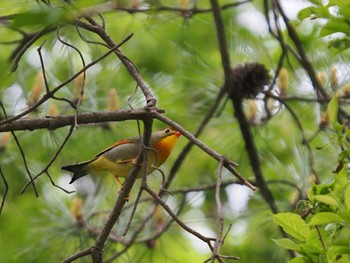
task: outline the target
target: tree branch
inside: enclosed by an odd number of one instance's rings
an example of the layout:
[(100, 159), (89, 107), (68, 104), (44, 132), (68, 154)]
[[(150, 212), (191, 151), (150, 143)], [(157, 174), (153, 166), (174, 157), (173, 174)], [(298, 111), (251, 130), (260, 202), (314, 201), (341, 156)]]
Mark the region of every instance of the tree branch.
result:
[[(77, 116), (77, 124), (91, 124), (96, 123), (116, 121), (135, 120), (142, 120), (149, 117), (153, 117), (158, 116), (155, 112), (161, 113), (164, 111), (158, 110), (135, 109), (133, 110), (129, 110), (107, 111), (101, 112), (79, 113)], [(43, 129), (54, 130), (66, 126), (74, 125), (75, 121), (76, 115), (67, 115), (63, 116), (59, 116), (34, 119), (22, 119), (16, 120), (6, 124), (0, 125), (0, 132), (13, 131), (24, 130), (28, 130), (32, 131), (38, 129)]]

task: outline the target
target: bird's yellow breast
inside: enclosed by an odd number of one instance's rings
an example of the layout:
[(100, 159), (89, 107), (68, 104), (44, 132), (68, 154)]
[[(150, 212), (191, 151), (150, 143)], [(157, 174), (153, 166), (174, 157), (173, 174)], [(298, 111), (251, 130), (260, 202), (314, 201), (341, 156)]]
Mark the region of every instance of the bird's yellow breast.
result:
[(163, 139), (156, 143), (155, 143), (154, 147), (157, 152), (158, 156), (157, 155), (157, 160), (155, 164), (155, 166), (159, 167), (162, 164), (166, 161), (170, 154), (178, 139), (178, 136), (174, 135), (172, 135)]

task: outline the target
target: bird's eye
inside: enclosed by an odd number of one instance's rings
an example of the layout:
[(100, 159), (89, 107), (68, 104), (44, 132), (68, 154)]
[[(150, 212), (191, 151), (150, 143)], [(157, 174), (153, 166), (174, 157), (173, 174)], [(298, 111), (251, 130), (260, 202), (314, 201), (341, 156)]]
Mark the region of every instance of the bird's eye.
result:
[(170, 131), (170, 129), (168, 127), (166, 130), (165, 128), (165, 133), (169, 133)]

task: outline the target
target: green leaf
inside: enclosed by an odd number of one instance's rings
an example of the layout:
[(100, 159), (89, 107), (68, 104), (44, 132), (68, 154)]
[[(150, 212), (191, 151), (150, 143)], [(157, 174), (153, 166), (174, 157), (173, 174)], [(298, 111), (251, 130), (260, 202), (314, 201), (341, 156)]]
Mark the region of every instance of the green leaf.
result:
[(282, 248), (296, 251), (299, 250), (299, 246), (291, 240), (287, 238), (282, 238), (280, 239), (273, 239), (273, 240), (276, 244), (277, 245)]
[(327, 195), (314, 195), (314, 200), (318, 201), (325, 204), (337, 207), (337, 208), (341, 206), (340, 205), (338, 201), (332, 197)]
[(339, 6), (340, 9), (343, 9), (349, 6), (349, 2), (346, 0), (329, 0), (329, 3), (328, 1), (327, 7), (335, 6)]
[[(341, 258), (342, 258), (343, 254), (350, 254), (350, 247), (348, 246), (332, 246), (328, 249), (327, 254), (327, 258), (328, 262), (335, 262)], [(344, 261), (339, 261), (342, 262)]]
[(310, 230), (307, 224), (303, 221), (299, 215), (292, 213), (286, 212), (288, 213), (281, 213), (274, 215), (273, 216), (274, 222), (283, 228), (285, 232), (292, 236), (301, 241), (305, 241), (308, 237), (310, 233)]
[(16, 15), (14, 20), (12, 24), (13, 27), (19, 28), (25, 26), (48, 26), (56, 24), (60, 22), (68, 21), (71, 20), (68, 10), (62, 8), (58, 9), (58, 8), (54, 9), (48, 8), (46, 9), (37, 9), (22, 13)]
[(336, 184), (340, 186), (342, 189), (340, 190), (344, 191), (343, 190), (347, 184), (348, 183), (347, 176), (348, 178), (348, 173), (347, 168), (345, 165), (336, 175), (335, 180)]
[(309, 226), (319, 225), (333, 223), (337, 223), (344, 222), (343, 220), (338, 214), (330, 212), (321, 212), (319, 213), (314, 215), (311, 219), (309, 223)]
[(343, 37), (341, 38), (337, 38), (330, 41), (329, 40), (329, 44), (330, 46), (340, 50), (340, 52), (345, 50), (349, 48), (350, 48), (350, 39), (347, 37)]
[(344, 197), (345, 205), (348, 211), (350, 211), (350, 183), (346, 188), (344, 193)]
[(295, 258), (291, 259), (293, 260), (288, 261), (288, 263), (308, 263), (311, 261), (304, 257), (297, 257)]
[(310, 0), (308, 1), (314, 4), (319, 6), (323, 6), (322, 0)]
[(319, 195), (325, 195), (330, 193), (333, 192), (334, 187), (335, 183), (336, 182), (334, 182), (327, 184), (313, 185), (308, 192), (308, 196), (310, 200), (311, 201), (315, 201), (314, 196)]
[(343, 220), (346, 224), (350, 226), (350, 210), (345, 210), (347, 211), (342, 211), (338, 213), (339, 215)]
[(333, 96), (329, 103), (328, 102), (327, 110), (330, 122), (334, 127), (335, 123), (338, 123), (337, 116), (338, 118), (338, 102), (337, 98), (335, 94), (333, 94)]
[(305, 8), (299, 11), (298, 15), (297, 16), (299, 20), (303, 20), (310, 17), (315, 14), (314, 9), (314, 7), (308, 7), (306, 8)]
[(320, 37), (322, 37), (335, 33), (339, 33), (339, 32), (347, 34), (349, 34), (349, 25), (344, 21), (342, 21), (339, 19), (335, 20), (331, 20), (326, 23), (322, 28), (319, 34)]

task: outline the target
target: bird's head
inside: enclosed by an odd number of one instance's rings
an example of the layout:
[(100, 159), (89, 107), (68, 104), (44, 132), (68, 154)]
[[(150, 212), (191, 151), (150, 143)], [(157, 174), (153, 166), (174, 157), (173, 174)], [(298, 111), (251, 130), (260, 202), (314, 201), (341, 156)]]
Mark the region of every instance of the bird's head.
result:
[(151, 137), (151, 145), (158, 153), (158, 159), (159, 163), (163, 163), (167, 158), (175, 145), (178, 139), (181, 134), (180, 132), (175, 130), (172, 128), (168, 127), (160, 130), (153, 133)]
[(173, 129), (174, 128), (166, 127), (168, 128), (164, 128), (153, 133), (151, 137), (151, 144), (156, 143), (165, 139), (169, 137), (173, 138), (176, 142), (177, 138), (182, 134), (180, 132)]

